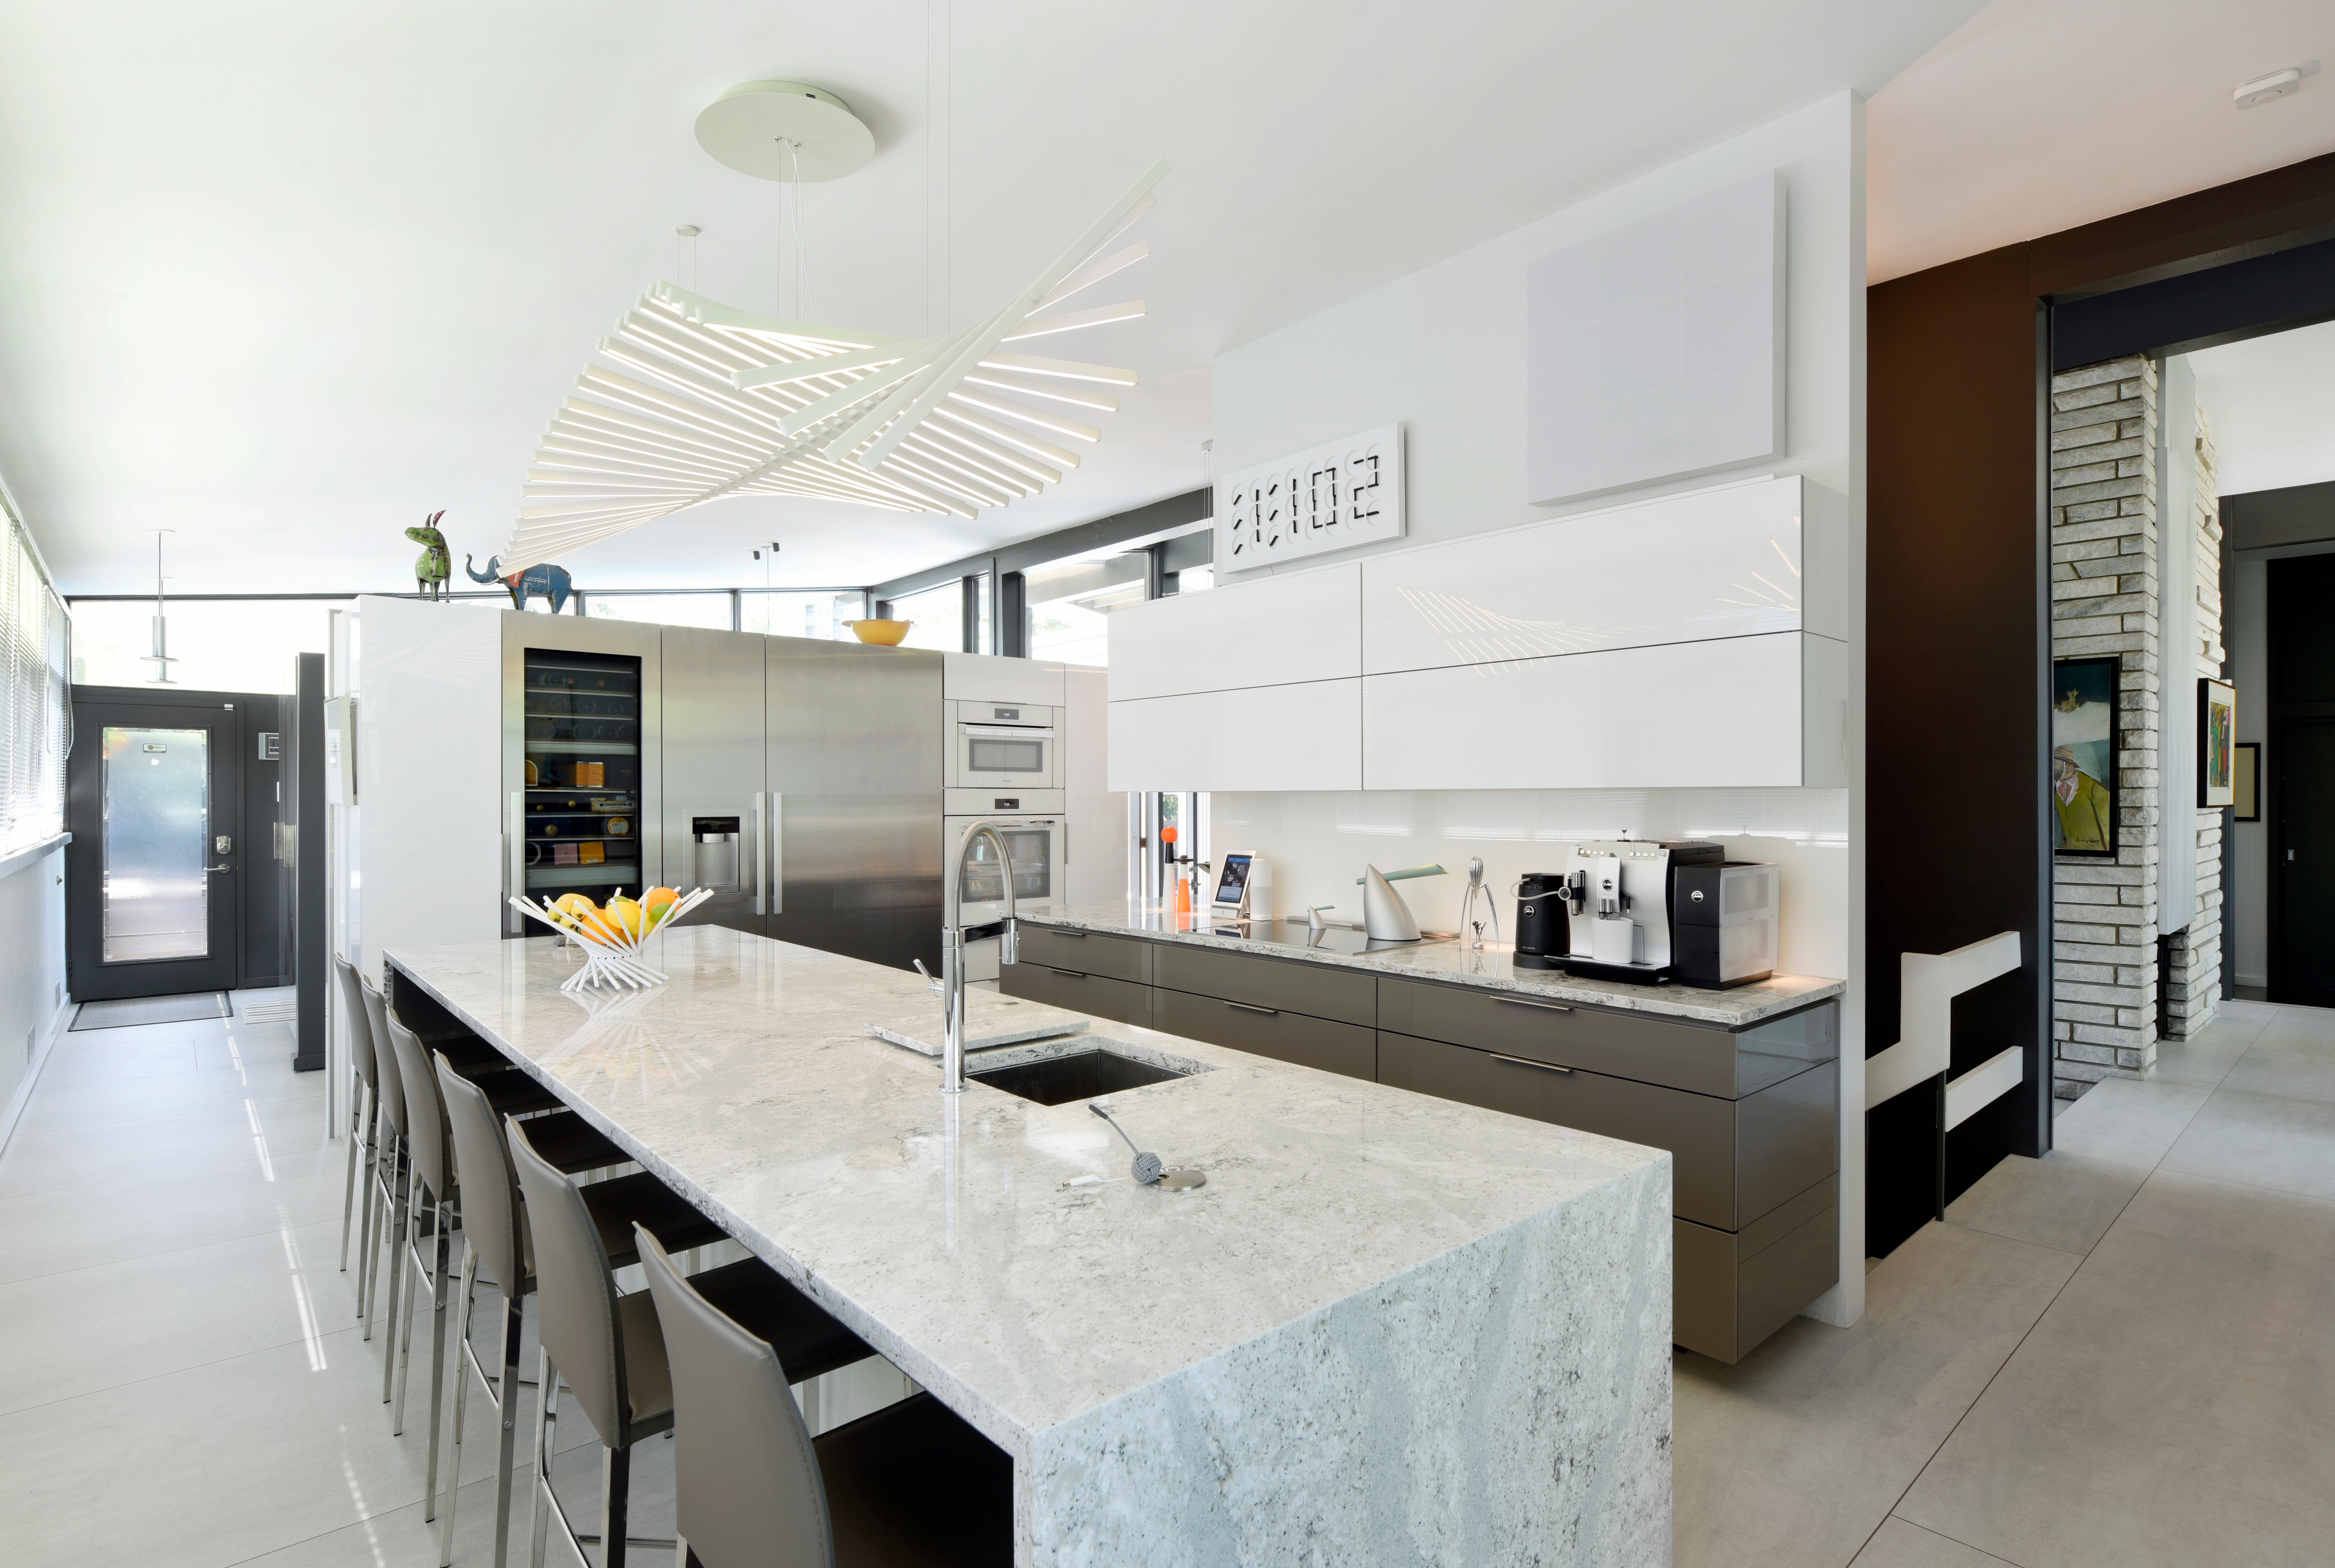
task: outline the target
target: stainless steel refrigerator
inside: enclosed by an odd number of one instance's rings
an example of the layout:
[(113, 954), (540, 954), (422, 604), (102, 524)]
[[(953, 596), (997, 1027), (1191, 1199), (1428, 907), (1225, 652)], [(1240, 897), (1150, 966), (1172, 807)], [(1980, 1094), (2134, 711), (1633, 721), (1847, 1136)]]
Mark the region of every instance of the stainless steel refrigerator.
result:
[(940, 838), (945, 763), (942, 653), (773, 636), (766, 640), (766, 779), (770, 796), (771, 909), (766, 932), (773, 937), (899, 968), (919, 958), (935, 974), (939, 968), (943, 900)]
[(943, 797), (942, 655), (817, 640), (670, 627), (663, 629), (664, 746), (663, 832), (668, 873), (675, 886), (709, 886), (716, 894), (689, 917), (896, 967), (918, 959), (938, 970), (942, 892), (938, 831)]

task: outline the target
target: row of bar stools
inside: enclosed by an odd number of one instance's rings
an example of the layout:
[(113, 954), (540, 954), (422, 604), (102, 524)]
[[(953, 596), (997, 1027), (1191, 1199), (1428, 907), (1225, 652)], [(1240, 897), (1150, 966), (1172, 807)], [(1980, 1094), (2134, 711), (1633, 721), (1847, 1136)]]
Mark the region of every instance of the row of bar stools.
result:
[(652, 1236), (637, 1238), (654, 1306), (660, 1362), (673, 1408), (678, 1568), (1000, 1568), (1014, 1561), (1011, 1457), (925, 1391), (811, 1437), (789, 1388), (799, 1376), (780, 1339), (703, 1286), (710, 1276), (683, 1277)]
[[(434, 1067), (452, 1136), (455, 1163), (462, 1184), (463, 1261), (461, 1269), (458, 1346), (497, 1408), (499, 1422), (496, 1479), (495, 1564), (504, 1568), (508, 1558), (524, 1299), (538, 1291), (537, 1246), (504, 1122), (481, 1086), (462, 1077), (441, 1057)], [(624, 1263), (635, 1263), (634, 1227), (638, 1224), (679, 1251), (724, 1239), (722, 1230), (651, 1175), (636, 1172), (576, 1186), (596, 1230)], [(578, 1171), (600, 1168), (629, 1158), (570, 1112), (509, 1124), (526, 1127), (534, 1157), (566, 1178)], [(470, 1344), (470, 1317), (481, 1273), (500, 1291), (503, 1305), (498, 1375), (490, 1378)], [(458, 1362), (450, 1474), (460, 1477), (468, 1387)], [(441, 1523), (441, 1564), (451, 1563), (455, 1487), (450, 1485)], [(538, 1386), (538, 1405), (549, 1398), (551, 1389)]]
[[(375, 987), (360, 982), (360, 1000), (368, 1028), (367, 1050), (373, 1066), (373, 1147), (370, 1162), (372, 1176), (367, 1196), (368, 1215), (358, 1285), (360, 1316), (367, 1341), (372, 1338), (380, 1292), (382, 1243), (388, 1242), (389, 1259), (393, 1264), (403, 1244), (409, 1180), (405, 1094), (389, 1032), (389, 1013), (384, 1000)], [(451, 1049), (450, 1055), (464, 1073), (487, 1076), (508, 1068), (508, 1060), (480, 1040)], [(396, 1315), (398, 1275), (392, 1275), (387, 1308), (392, 1321)], [(385, 1358), (383, 1399), (389, 1401), (393, 1358)]]
[[(673, 1238), (654, 1225), (636, 1224), (633, 1234), (613, 1234), (588, 1195), (538, 1153), (531, 1126), (511, 1120), (506, 1128), (535, 1240), (539, 1306), (539, 1398), (534, 1462), (532, 1568), (543, 1564), (548, 1524), (556, 1518), (572, 1547), (596, 1537), (574, 1531), (550, 1485), (558, 1379), (562, 1378), (602, 1442), (601, 1568), (624, 1568), (627, 1544), (672, 1545), (631, 1536), (627, 1526), (631, 1455), (635, 1443), (673, 1428), (673, 1401), (654, 1302), (645, 1292), (617, 1294), (614, 1269), (674, 1247)], [(763, 1335), (780, 1343), (790, 1376), (799, 1381), (873, 1356), (866, 1343), (760, 1262), (748, 1259), (694, 1275), (699, 1288), (755, 1323)]]
[[(458, 1166), (450, 1148), (447, 1114), (431, 1062), (418, 1037), (393, 1015), (386, 1025), (404, 1098), (408, 1176), (402, 1205), (409, 1220), (401, 1275), (404, 1310), (398, 1315), (393, 1356), (398, 1366), (392, 1434), (402, 1434), (411, 1363), (412, 1313), (421, 1285), (428, 1285), (432, 1298), (430, 1415), (425, 1522), (436, 1516), (439, 1454), (445, 1374), (445, 1335), (451, 1238), (460, 1216)], [(500, 1115), (527, 1115), (557, 1110), (557, 1096), (523, 1073), (511, 1070), (466, 1074)]]

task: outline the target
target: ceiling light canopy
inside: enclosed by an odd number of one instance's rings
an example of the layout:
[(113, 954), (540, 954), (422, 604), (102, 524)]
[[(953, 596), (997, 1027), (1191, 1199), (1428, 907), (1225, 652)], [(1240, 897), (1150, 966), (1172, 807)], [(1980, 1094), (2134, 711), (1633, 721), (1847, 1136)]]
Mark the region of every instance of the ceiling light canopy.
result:
[(809, 183), (841, 178), (864, 167), (874, 157), (873, 133), (836, 94), (803, 83), (764, 80), (732, 87), (701, 112), (695, 123), (695, 136), (705, 151), (728, 167), (766, 180)]
[(536, 451), (519, 517), (499, 555), (509, 574), (687, 508), (736, 494), (794, 495), (969, 518), (1056, 483), (1080, 462), (1074, 445), (1099, 441), (1101, 431), (1073, 415), (1118, 409), (1108, 389), (1136, 384), (1136, 372), (1026, 354), (1022, 344), (1144, 315), (1142, 302), (1055, 313), (1053, 307), (1149, 254), (1147, 241), (1105, 252), (1153, 203), (1152, 189), (1168, 170), (1158, 162), (1028, 286), (983, 319), (958, 332), (913, 340), (752, 315), (664, 284), (644, 295), (586, 367)]

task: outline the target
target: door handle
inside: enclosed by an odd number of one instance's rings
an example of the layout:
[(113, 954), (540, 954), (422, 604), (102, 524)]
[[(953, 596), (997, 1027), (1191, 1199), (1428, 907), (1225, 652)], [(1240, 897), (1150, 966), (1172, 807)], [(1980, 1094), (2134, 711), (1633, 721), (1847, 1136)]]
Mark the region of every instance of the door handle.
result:
[(1570, 1067), (1492, 1052), (1495, 1060), (1518, 1066), (1563, 1074), (1570, 1074), (1576, 1070)]
[[(507, 896), (525, 899), (526, 895), (525, 866), (525, 833), (526, 808), (524, 791), (512, 791), (509, 797), (510, 818), (506, 835), (507, 853)], [(515, 935), (522, 934), (525, 919), (507, 900), (505, 905), (506, 934)]]
[(1279, 1016), (1279, 1010), (1266, 1008), (1228, 1002), (1225, 1004), (1233, 1010), (1266, 1016)]
[(770, 913), (774, 915), (784, 915), (784, 857), (783, 793), (774, 791), (770, 793)]
[(218, 865), (208, 866), (204, 868), (207, 873), (213, 873), (230, 872), (235, 868), (229, 864), (223, 863)]
[(764, 836), (764, 792), (755, 792), (752, 802), (754, 875), (754, 893), (753, 912), (758, 917), (766, 914), (767, 890), (767, 863)]
[(1506, 996), (1496, 996), (1493, 1000), (1504, 1004), (1531, 1009), (1565, 1013), (1574, 1011), (1571, 1006), (1526, 1000)]

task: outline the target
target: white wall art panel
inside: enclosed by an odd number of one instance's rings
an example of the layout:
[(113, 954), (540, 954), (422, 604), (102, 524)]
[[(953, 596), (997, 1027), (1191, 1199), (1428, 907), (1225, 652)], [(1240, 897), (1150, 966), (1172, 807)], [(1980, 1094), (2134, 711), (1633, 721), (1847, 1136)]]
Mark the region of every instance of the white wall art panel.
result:
[(1805, 778), (1803, 643), (1800, 634), (1780, 634), (1618, 650), (1487, 665), (1373, 675), (1364, 680), (1364, 785), (1371, 789), (1799, 787)]
[(1778, 456), (1785, 449), (1785, 223), (1783, 179), (1772, 169), (1540, 257), (1526, 267), (1527, 499), (1537, 505)]
[(1361, 682), (1351, 679), (1109, 702), (1107, 787), (1113, 791), (1252, 789), (1276, 790), (1356, 789), (1361, 787)]
[(1215, 559), (1218, 571), (1230, 571), (1402, 537), (1405, 532), (1402, 428), (1399, 421), (1218, 478), (1215, 496)]
[[(1371, 673), (1485, 663), (1623, 647), (1797, 631), (1819, 620), (1838, 624), (1846, 605), (1808, 603), (1819, 586), (1836, 602), (1844, 595), (1839, 571), (1810, 572), (1802, 492), (1817, 493), (1796, 476), (1724, 487), (1368, 557), (1363, 563), (1364, 670)], [(1841, 506), (1836, 498), (1822, 518), (1836, 537)]]
[(1115, 701), (1349, 677), (1361, 673), (1361, 563), (1339, 563), (1300, 573), (1255, 578), (1200, 594), (1182, 595), (1123, 607), (1108, 617), (1110, 696)]

